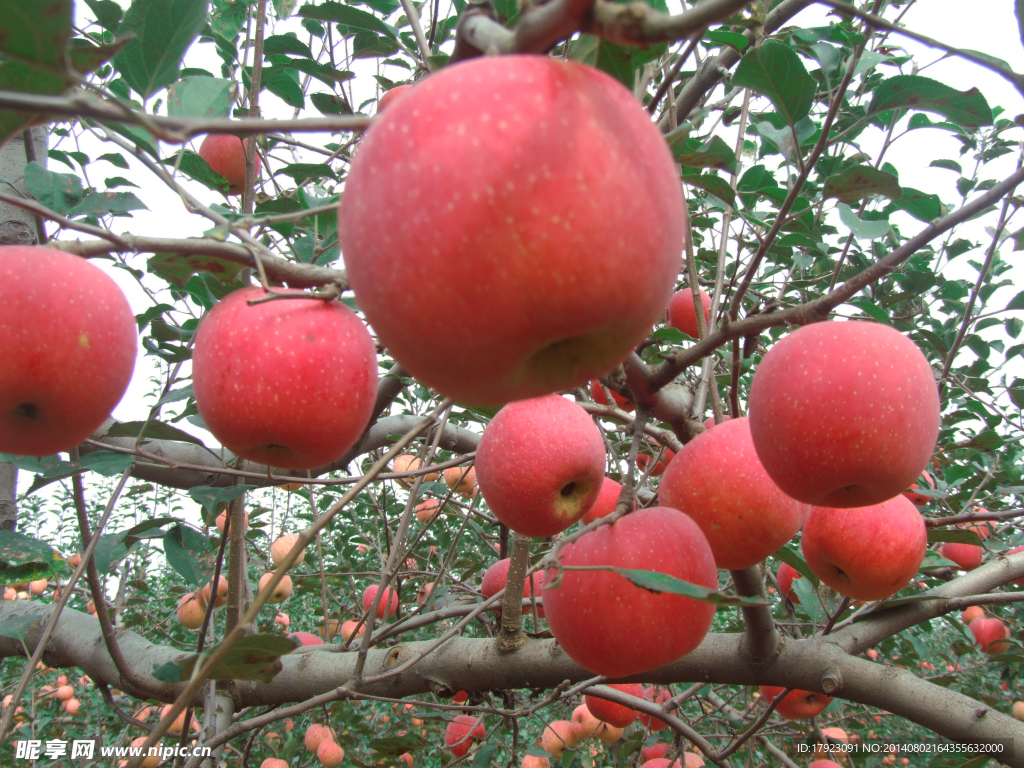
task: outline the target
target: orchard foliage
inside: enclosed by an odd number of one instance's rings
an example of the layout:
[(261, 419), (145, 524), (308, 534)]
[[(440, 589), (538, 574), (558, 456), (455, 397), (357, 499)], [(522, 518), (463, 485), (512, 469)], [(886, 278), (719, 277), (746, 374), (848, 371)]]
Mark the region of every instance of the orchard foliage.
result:
[[(1005, 717), (1024, 709), (1024, 618), (1015, 584), (1024, 580), (1023, 529), (1024, 294), (1013, 259), (1024, 246), (1020, 196), (1023, 116), (930, 76), (925, 66), (946, 52), (1019, 86), (1024, 78), (992, 54), (909, 41), (918, 1), (705, 0), (699, 4), (432, 0), (0, 0), (0, 141), (27, 151), (0, 193), (5, 218), (28, 210), (31, 239), (91, 260), (128, 285), (148, 378), (144, 419), (108, 422), (72, 452), (40, 457), (0, 454), (19, 473), (16, 530), (0, 530), (0, 652), (4, 657), (0, 760), (14, 765), (15, 739), (98, 739), (107, 746), (188, 740), (158, 725), (163, 705), (194, 713), (218, 763), (230, 766), (392, 765), (543, 766), (635, 766), (657, 757), (740, 766), (807, 766), (829, 738), (875, 745), (1016, 737), (1015, 765), (1024, 765), (1024, 727)], [(338, 207), (365, 131), (432, 73), (483, 55), (546, 54), (602, 70), (646, 108), (675, 161), (690, 217), (672, 311), (618, 367), (568, 393), (596, 424), (619, 508), (601, 491), (602, 516), (668, 504), (658, 484), (682, 482), (669, 459), (680, 453), (714, 423), (746, 415), (753, 376), (773, 345), (796, 327), (832, 318), (889, 325), (919, 348), (936, 380), (941, 418), (937, 443), (911, 499), (927, 522), (927, 553), (908, 585), (884, 604), (851, 602), (819, 580), (802, 555), (799, 533), (750, 569), (718, 572), (717, 589), (635, 565), (618, 569), (651, 605), (715, 605), (711, 632), (693, 654), (657, 670), (611, 689), (557, 649), (537, 595), (588, 574), (554, 567), (579, 529), (531, 542), (508, 530), (477, 488), (473, 461), (497, 409), (453, 402), (410, 376), (387, 348), (376, 346), (379, 381), (367, 431), (346, 424), (354, 445), (339, 458), (303, 473), (258, 465), (229, 453), (211, 438), (192, 389), (192, 354), (200, 321), (234, 291), (254, 286), (304, 288), (312, 301), (343, 302), (356, 324), (365, 320), (343, 268)], [(462, 353), (466, 376), (486, 376), (507, 345), (477, 351), (443, 330), (452, 297), (416, 296), (441, 347)], [(933, 753), (908, 764), (945, 768), (985, 765), (985, 758)], [(483, 574), (503, 557), (512, 590), (482, 594)], [(904, 756), (877, 751), (845, 759), (844, 765), (897, 765)], [(479, 276), (455, 263), (448, 278), (468, 295)], [(598, 711), (625, 712), (622, 731), (583, 708), (584, 690)], [(224, 610), (207, 609), (214, 577), (228, 579)], [(36, 647), (60, 600), (66, 603), (45, 653)], [(1024, 26), (1004, 5), (986, 11), (996, 24)], [(278, 587), (274, 603), (248, 610), (266, 582)], [(49, 134), (45, 158), (33, 150), (32, 125)], [(181, 625), (179, 603), (193, 609), (200, 632)], [(398, 202), (388, 213), (398, 225), (417, 214)], [(575, 588), (579, 605), (611, 593)], [(620, 625), (622, 647), (648, 647)], [(376, 297), (377, 309), (407, 301), (404, 295)], [(231, 165), (209, 152), (238, 145)], [(437, 221), (416, 221), (426, 243)], [(693, 312), (695, 281), (707, 314)], [(338, 404), (322, 404), (323, 428)], [(218, 132), (247, 138), (208, 143)], [(640, 629), (657, 632), (656, 610)]]

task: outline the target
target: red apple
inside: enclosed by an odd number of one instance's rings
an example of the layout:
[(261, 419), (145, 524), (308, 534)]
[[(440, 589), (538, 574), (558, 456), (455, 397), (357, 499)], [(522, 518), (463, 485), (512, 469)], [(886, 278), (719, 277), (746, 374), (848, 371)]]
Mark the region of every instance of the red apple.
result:
[[(555, 637), (569, 657), (593, 673), (618, 678), (650, 671), (686, 655), (697, 647), (709, 631), (715, 608), (711, 604), (668, 593), (653, 593), (636, 586), (617, 573), (601, 570), (564, 570), (558, 588), (545, 587), (544, 600), (548, 623)], [(564, 566), (603, 566), (654, 571), (714, 590), (718, 588), (718, 577), (711, 550), (702, 532), (689, 517), (672, 508), (654, 507), (637, 511), (587, 534), (563, 548), (560, 559)], [(555, 574), (550, 570), (544, 577), (548, 586)]]
[[(327, 302), (310, 298), (280, 299), (249, 306), (247, 302), (265, 297), (261, 288), (253, 287), (231, 293), (206, 316), (197, 331), (193, 357), (193, 386), (198, 409), (209, 429), (226, 448), (251, 461), (295, 469), (311, 469), (331, 463), (345, 453), (361, 435), (371, 416), (376, 398), (377, 370), (375, 345), (362, 321), (340, 301)], [(282, 291), (299, 296), (302, 291)]]
[(685, 445), (669, 465), (659, 487), (660, 500), (668, 506), (686, 513), (698, 524), (707, 538), (719, 568), (739, 570), (753, 566), (778, 549), (798, 532), (809, 514), (810, 507), (785, 495), (766, 473), (755, 450), (747, 418), (739, 418), (702, 433)]
[[(398, 608), (399, 601), (396, 593), (389, 588), (386, 588), (378, 605), (376, 614), (377, 618), (385, 618), (395, 614)], [(371, 607), (374, 599), (379, 589), (379, 585), (371, 585), (364, 590), (362, 597), (362, 603), (364, 610), (368, 611)]]
[(547, 758), (528, 754), (523, 757), (521, 768), (550, 768), (550, 760)]
[(670, 748), (669, 743), (661, 742), (652, 745), (643, 747), (641, 750), (641, 756), (643, 761), (647, 761), (660, 758), (663, 758)]
[(679, 174), (664, 139), (631, 92), (596, 68), (539, 55), (478, 57), (438, 71), (404, 94), (365, 134), (349, 173), (340, 208), (339, 236), (350, 283), (379, 340), (415, 378), (458, 401), (489, 407), (581, 386), (611, 370), (647, 336), (669, 299), (680, 266), (687, 221)]
[(566, 529), (586, 513), (598, 497), (604, 476), (605, 448), (601, 433), (589, 415), (576, 403), (555, 394), (508, 404), (498, 412), (485, 429), (478, 445), (475, 462), (480, 490), (492, 513), (512, 530), (523, 535), (535, 537), (552, 536)]
[(302, 631), (297, 631), (287, 635), (288, 638), (299, 642), (301, 646), (319, 645), (323, 644), (323, 640), (319, 637), (310, 633)]
[(594, 716), (585, 704), (581, 704), (574, 709), (571, 720), (574, 730), (579, 741), (586, 741), (597, 733), (601, 728), (603, 724), (598, 718)]
[(481, 739), (485, 737), (486, 733), (483, 725), (477, 717), (466, 715), (460, 715), (455, 717), (453, 721), (449, 722), (444, 737), (445, 746), (450, 750), (455, 757), (461, 757), (467, 754), (475, 739)]
[[(260, 764), (260, 768), (289, 768), (287, 761), (277, 758), (267, 758)], [(145, 740), (145, 737), (141, 737), (143, 741), (143, 744)]]
[[(266, 603), (274, 604), (282, 602), (288, 598), (292, 593), (293, 589), (291, 577), (286, 573), (273, 589)], [(275, 573), (266, 573), (259, 579), (259, 591), (263, 590), (273, 577)]]
[[(661, 704), (670, 700), (671, 696), (667, 690), (657, 688), (652, 686), (644, 690), (644, 698), (654, 703)], [(639, 712), (639, 720), (644, 726), (649, 727), (652, 732), (656, 732), (664, 729), (668, 727), (665, 722), (643, 712)]]
[(984, 610), (979, 606), (970, 606), (961, 613), (961, 618), (964, 624), (970, 625), (975, 619), (986, 617)]
[(440, 507), (440, 502), (434, 499), (428, 499), (416, 505), (415, 510), (415, 517), (420, 523), (425, 523), (431, 519), (437, 512)]
[(1012, 713), (1015, 719), (1020, 721), (1024, 721), (1024, 701), (1016, 701), (1012, 707)]
[(809, 765), (809, 768), (844, 768), (841, 764), (828, 760), (816, 760)]
[(99, 268), (80, 258), (50, 248), (27, 246), (0, 246), (0, 361), (0, 452), (21, 455), (44, 456), (72, 449), (101, 426), (125, 393), (134, 369), (137, 345), (137, 329), (133, 312), (117, 284)]
[(802, 574), (787, 563), (781, 563), (776, 574), (780, 592), (784, 599), (787, 599), (796, 604), (801, 603), (796, 593), (792, 588), (793, 581), (797, 578), (802, 578)]
[(340, 624), (340, 633), (344, 642), (349, 642), (356, 637), (362, 637), (365, 632), (366, 624), (353, 620), (346, 620)]
[(856, 600), (880, 600), (890, 597), (909, 583), (920, 567), (927, 549), (927, 533), (924, 521), (915, 506), (901, 494), (887, 501), (870, 506), (839, 509), (815, 506), (804, 528), (801, 542), (804, 558), (813, 572), (820, 580), (839, 593)]
[[(600, 405), (610, 405), (600, 380), (595, 379), (590, 382), (590, 392), (594, 402)], [(619, 408), (627, 412), (631, 412), (635, 410), (635, 404), (627, 398), (619, 394), (613, 390), (609, 389), (615, 404)]]
[[(665, 449), (662, 457), (654, 466), (648, 474), (652, 477), (661, 476), (674, 458), (676, 453), (670, 449)], [(649, 465), (654, 461), (653, 457), (646, 455), (648, 454), (638, 453), (636, 461), (637, 468), (642, 472), (646, 471)]]
[(983, 652), (990, 655), (998, 655), (1005, 652), (1009, 649), (1010, 644), (1004, 641), (1011, 637), (1010, 631), (1000, 619), (994, 618), (976, 618), (970, 623), (969, 628), (974, 636), (976, 645)]
[[(622, 488), (621, 484), (609, 478), (604, 477), (597, 499), (580, 520), (581, 524), (585, 525), (612, 514), (616, 509)], [(636, 508), (635, 498), (630, 509)]]
[[(831, 702), (833, 698), (821, 693), (798, 690), (793, 690), (782, 699), (776, 708), (777, 712), (788, 720), (803, 719), (808, 719), (821, 713)], [(759, 691), (768, 704), (785, 689), (782, 687), (766, 686), (762, 685)]]
[[(236, 195), (243, 193), (245, 184), (246, 161), (245, 156), (248, 139), (243, 140), (231, 134), (210, 134), (203, 140), (198, 153), (210, 166), (214, 171), (226, 179), (229, 185), (228, 194)], [(261, 159), (258, 151), (254, 156), (255, 169), (253, 178), (258, 179), (261, 167)]]
[(399, 85), (393, 87), (380, 96), (378, 101), (377, 110), (379, 116), (388, 106), (396, 101), (413, 86), (410, 85)]
[[(707, 418), (703, 423), (704, 429), (710, 429), (716, 425), (715, 423), (714, 416)], [(723, 414), (723, 423), (727, 422), (732, 420), (732, 416), (727, 414)]]
[(342, 763), (344, 756), (344, 750), (334, 740), (324, 740), (319, 746), (317, 750), (317, 760), (326, 768), (334, 768)]
[(200, 603), (196, 593), (189, 593), (180, 598), (177, 609), (177, 617), (180, 624), (188, 629), (198, 629), (202, 626), (205, 616), (205, 609)]
[[(605, 700), (593, 695), (585, 695), (584, 704), (597, 719), (617, 727), (624, 728), (636, 720), (638, 715), (636, 710), (620, 704)], [(641, 684), (609, 684), (608, 687), (639, 698), (644, 698), (644, 690)]]
[(458, 466), (449, 468), (444, 471), (444, 480), (447, 486), (454, 491), (465, 498), (471, 497), (475, 491), (477, 486), (476, 471), (475, 467)]
[[(484, 598), (489, 598), (506, 587), (508, 572), (510, 565), (510, 558), (505, 558), (491, 565), (486, 571), (481, 584), (481, 592)], [(533, 590), (531, 590), (531, 582), (530, 575), (526, 578), (523, 589), (524, 604), (522, 610), (523, 614), (529, 613), (531, 609), (529, 601), (532, 599), (534, 590), (537, 598), (543, 598), (543, 572), (537, 572), (532, 575)], [(544, 609), (538, 606), (538, 617), (544, 618)], [(500, 610), (500, 603), (495, 610)]]
[(940, 553), (943, 557), (956, 563), (960, 569), (967, 571), (975, 569), (982, 563), (985, 551), (982, 546), (964, 543), (944, 542), (941, 548)]
[[(284, 562), (288, 554), (300, 540), (300, 535), (294, 533), (280, 536), (271, 546), (270, 551), (271, 559), (275, 566), (281, 566)], [(299, 551), (298, 555), (291, 567), (296, 567), (304, 561), (305, 547)]]
[(330, 727), (319, 724), (311, 724), (307, 729), (304, 736), (304, 743), (308, 751), (315, 754), (322, 743), (328, 740), (333, 741), (335, 738), (335, 733)]
[[(911, 502), (917, 506), (925, 506), (931, 501), (931, 497), (916, 492), (921, 486), (915, 482), (903, 493)], [(930, 490), (935, 490), (935, 483), (931, 475), (927, 471), (921, 472), (921, 477), (928, 486)]]
[(458, 691), (452, 698), (452, 702), (456, 704), (464, 703), (468, 700), (469, 696), (468, 692), (462, 691)]
[(541, 734), (541, 747), (555, 758), (561, 758), (565, 748), (575, 747), (579, 740), (573, 722), (560, 720), (549, 723)]
[[(1008, 556), (1024, 552), (1024, 546), (1020, 546), (1011, 549), (1005, 553)], [(1017, 580), (1013, 583), (1019, 586), (1024, 586), (1024, 578), (1022, 578)]]
[[(666, 325), (675, 328), (695, 339), (699, 338), (699, 332), (692, 289), (688, 286), (672, 295), (667, 308)], [(700, 289), (699, 292), (706, 325), (709, 321), (712, 299), (704, 290)]]
[(821, 322), (799, 328), (776, 343), (762, 359), (753, 378), (748, 399), (750, 424), (755, 448), (767, 472), (783, 491), (799, 501), (816, 505), (847, 508), (867, 506), (885, 501), (905, 491), (927, 467), (936, 442), (940, 420), (938, 392), (930, 364), (914, 343), (889, 326), (874, 322)]

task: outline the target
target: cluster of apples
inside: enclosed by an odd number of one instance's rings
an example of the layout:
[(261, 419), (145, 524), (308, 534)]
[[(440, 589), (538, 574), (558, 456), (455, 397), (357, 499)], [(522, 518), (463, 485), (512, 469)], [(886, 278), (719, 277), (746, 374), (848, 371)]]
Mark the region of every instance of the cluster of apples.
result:
[(327, 725), (313, 724), (308, 727), (304, 736), (304, 745), (309, 752), (315, 755), (321, 764), (326, 768), (332, 768), (341, 764), (344, 758), (344, 750), (337, 744), (335, 731)]

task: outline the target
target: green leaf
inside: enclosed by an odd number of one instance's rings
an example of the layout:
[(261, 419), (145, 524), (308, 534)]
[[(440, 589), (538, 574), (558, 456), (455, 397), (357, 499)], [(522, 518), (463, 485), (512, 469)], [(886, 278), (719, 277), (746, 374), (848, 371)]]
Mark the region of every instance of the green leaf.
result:
[(901, 195), (901, 189), (895, 176), (867, 165), (855, 165), (834, 176), (828, 177), (825, 187), (825, 198), (835, 198), (845, 203), (857, 202), (877, 193), (893, 200)]
[(181, 60), (206, 23), (208, 0), (133, 0), (118, 29), (120, 35), (131, 33), (136, 36), (114, 57), (114, 66), (132, 89), (147, 100), (154, 92), (178, 79)]
[(55, 577), (66, 564), (65, 560), (45, 542), (10, 530), (2, 530), (0, 534), (0, 586), (4, 586), (38, 579)]
[(928, 534), (928, 543), (945, 542), (950, 542), (968, 544), (979, 546), (983, 546), (983, 541), (974, 531), (968, 530), (929, 529)]
[(817, 585), (813, 584), (808, 579), (794, 579), (792, 585), (792, 589), (797, 595), (801, 609), (806, 612), (813, 622), (818, 623), (823, 621), (827, 618), (824, 611), (815, 589)]
[(283, 20), (288, 18), (297, 3), (297, 0), (273, 0), (276, 15), (278, 19)]
[(184, 254), (158, 253), (146, 260), (150, 270), (171, 284), (182, 289), (186, 286), (191, 276), (199, 272), (209, 273), (222, 283), (231, 284), (239, 280), (241, 273), (248, 269), (245, 266), (217, 257), (200, 254)]
[(702, 175), (684, 176), (684, 183), (703, 189), (729, 205), (733, 205), (735, 196), (730, 184), (724, 179), (716, 175), (710, 174), (700, 174)]
[(308, 45), (302, 42), (295, 36), (286, 34), (276, 35), (265, 38), (264, 43), (264, 55), (271, 55), (278, 54), (285, 55), (296, 55), (309, 58), (313, 58), (312, 52)]
[(277, 66), (264, 69), (261, 79), (261, 88), (265, 89), (277, 96), (290, 106), (298, 108), (304, 108), (304, 95), (298, 81), (298, 77), (293, 68)]
[(200, 557), (209, 552), (209, 546), (208, 539), (196, 530), (178, 523), (174, 528), (167, 531), (163, 538), (164, 553), (168, 562), (174, 570), (184, 578), (187, 583), (197, 586), (204, 582), (203, 568), (200, 562)]
[[(209, 679), (216, 680), (251, 680), (269, 683), (282, 669), (280, 657), (289, 653), (299, 646), (297, 642), (279, 634), (256, 634), (246, 636), (236, 642), (213, 670)], [(189, 680), (201, 655), (193, 654), (179, 663), (169, 662), (159, 667), (154, 667), (153, 676), (162, 681), (172, 683)], [(217, 650), (218, 645), (202, 655), (203, 661)]]
[(178, 522), (176, 518), (170, 517), (162, 517), (145, 521), (126, 531), (112, 534), (104, 534), (100, 539), (94, 552), (94, 559), (98, 571), (103, 574), (109, 574), (114, 566), (126, 556), (132, 547), (143, 538), (155, 538), (165, 536), (162, 532), (145, 535), (147, 531), (164, 526), (173, 522)]
[(962, 167), (958, 162), (947, 159), (937, 159), (930, 162), (930, 167), (937, 167), (953, 171), (959, 174), (962, 174)]
[(741, 51), (747, 46), (749, 42), (747, 37), (740, 33), (729, 31), (727, 28), (723, 27), (718, 29), (709, 31), (705, 35), (704, 39), (721, 45), (729, 45)]
[(935, 194), (928, 194), (909, 187), (903, 187), (901, 196), (894, 200), (889, 208), (902, 210), (921, 221), (926, 223), (938, 218), (942, 214), (940, 198)]
[(234, 81), (201, 76), (183, 78), (168, 89), (167, 106), (168, 115), (182, 117), (228, 117), (232, 105), (237, 97), (238, 87)]
[[(702, 143), (697, 139), (689, 139), (684, 142), (670, 143), (676, 162), (682, 166), (704, 168), (712, 168), (724, 170), (731, 173), (736, 171), (736, 158), (732, 149), (718, 136), (713, 136), (708, 142)], [(665, 140), (669, 140), (670, 133)]]
[(770, 98), (777, 112), (792, 126), (809, 114), (817, 86), (816, 81), (809, 75), (798, 55), (786, 44), (772, 40), (765, 40), (760, 47), (754, 49), (745, 55), (736, 70), (732, 80), (733, 86), (748, 87)]
[(809, 566), (794, 550), (787, 546), (783, 546), (771, 556), (789, 565), (806, 578), (816, 587), (820, 582)]
[(797, 122), (794, 128), (786, 126), (777, 129), (769, 120), (760, 121), (754, 125), (754, 129), (772, 143), (787, 158), (794, 154), (797, 148), (801, 146), (817, 132), (817, 126), (808, 118), (803, 118)]
[(105, 29), (112, 32), (116, 32), (122, 18), (123, 11), (120, 5), (113, 0), (85, 0), (86, 4), (92, 11), (98, 23)]
[(345, 99), (333, 94), (325, 93), (314, 93), (309, 97), (315, 108), (324, 115), (339, 115), (352, 114), (351, 110)]
[(569, 57), (573, 60), (600, 69), (613, 77), (631, 90), (634, 86), (635, 78), (635, 72), (632, 61), (633, 49), (629, 49), (617, 44), (606, 41), (595, 35), (583, 34), (570, 46)]
[(1018, 24), (1019, 34), (1022, 44), (1024, 44), (1024, 0), (1015, 0), (1014, 5), (1014, 9)]
[(105, 437), (120, 437), (137, 438), (145, 425), (143, 439), (158, 440), (168, 440), (186, 442), (205, 447), (204, 443), (199, 439), (175, 427), (158, 421), (115, 422), (105, 433)]
[(666, 593), (679, 595), (716, 605), (752, 607), (769, 605), (766, 601), (756, 598), (733, 596), (679, 579), (670, 575), (652, 571), (620, 568), (612, 566), (562, 566), (567, 571), (611, 571), (621, 576), (642, 589), (659, 594)]
[(26, 188), (33, 197), (48, 208), (64, 215), (79, 202), (84, 195), (84, 191), (81, 180), (74, 174), (62, 174), (49, 171), (37, 162), (33, 161), (26, 166), (24, 178)]
[(1017, 310), (1024, 309), (1024, 291), (1021, 291), (1010, 301), (1006, 308), (1008, 310)]
[(852, 299), (848, 303), (857, 307), (877, 321), (884, 324), (891, 324), (891, 318), (884, 308), (869, 300), (865, 299)]
[(0, 53), (5, 57), (52, 72), (62, 73), (66, 71), (67, 44), (71, 36), (72, 10), (72, 0), (37, 0), (30, 2), (23, 0), (0, 0)]
[(667, 327), (656, 330), (652, 333), (650, 339), (665, 341), (676, 344), (687, 342), (692, 342), (693, 338), (679, 330), (675, 328)]
[(883, 81), (875, 89), (868, 116), (894, 109), (911, 109), (936, 113), (969, 130), (993, 124), (993, 115), (986, 101), (976, 87), (964, 92), (958, 91), (940, 82), (918, 75), (898, 75)]
[(291, 177), (296, 183), (300, 183), (308, 179), (335, 178), (335, 174), (328, 164), (309, 163), (296, 163), (284, 166), (275, 172), (274, 175), (283, 175)]
[(163, 165), (177, 165), (180, 171), (190, 178), (202, 184), (208, 188), (226, 195), (229, 189), (229, 184), (226, 179), (210, 167), (206, 160), (196, 153), (189, 150), (180, 150), (181, 159), (178, 163), (178, 155), (162, 160)]
[(134, 457), (129, 454), (118, 453), (113, 451), (101, 450), (83, 455), (78, 462), (81, 466), (105, 477), (119, 476), (130, 466), (134, 463)]
[(411, 735), (372, 739), (368, 745), (371, 750), (387, 757), (396, 757), (406, 752), (433, 747), (432, 743), (417, 735)]
[(888, 220), (863, 220), (857, 217), (848, 204), (838, 202), (837, 206), (842, 223), (849, 229), (857, 239), (865, 239), (874, 240), (882, 237), (891, 229)]
[(0, 624), (0, 636), (8, 637), (20, 640), (24, 644), (24, 639), (28, 633), (37, 628), (42, 628), (44, 621), (44, 617), (40, 614), (27, 614), (23, 615), (6, 617)]
[(353, 28), (380, 33), (393, 39), (397, 39), (397, 33), (394, 28), (372, 14), (332, 0), (328, 0), (317, 5), (306, 4), (299, 10), (298, 15), (303, 18), (334, 22)]
[(91, 191), (83, 199), (68, 212), (68, 218), (79, 216), (92, 216), (96, 217), (111, 214), (123, 214), (133, 210), (148, 210), (147, 206), (131, 192), (108, 192)]
[(248, 491), (256, 487), (251, 485), (236, 485), (224, 487), (198, 486), (191, 488), (188, 492), (192, 499), (202, 505), (210, 515), (217, 506), (238, 498)]
[(0, 461), (12, 464), (19, 469), (39, 475), (46, 478), (54, 478), (70, 476), (77, 470), (77, 465), (62, 460), (57, 456), (40, 457), (20, 456), (0, 453)]

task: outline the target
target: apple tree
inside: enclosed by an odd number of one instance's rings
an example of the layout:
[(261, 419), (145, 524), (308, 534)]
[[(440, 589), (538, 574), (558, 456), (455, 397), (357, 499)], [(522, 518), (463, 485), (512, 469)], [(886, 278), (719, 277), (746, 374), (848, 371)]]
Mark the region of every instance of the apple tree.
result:
[[(95, 739), (97, 764), (200, 766), (740, 766), (1024, 766), (1022, 448), (1024, 292), (1017, 292), (1024, 118), (926, 69), (948, 58), (1024, 93), (1024, 76), (995, 56), (913, 31), (926, 6), (913, 0), (522, 1), (498, 0), (0, 0), (0, 550), (1, 753), (6, 764), (78, 764), (60, 746)], [(1024, 19), (1000, 5), (989, 23), (1024, 31)]]

